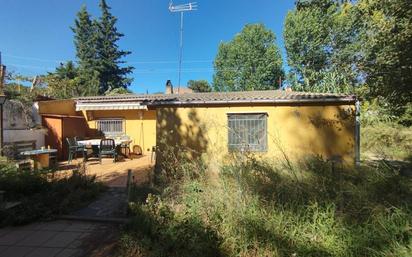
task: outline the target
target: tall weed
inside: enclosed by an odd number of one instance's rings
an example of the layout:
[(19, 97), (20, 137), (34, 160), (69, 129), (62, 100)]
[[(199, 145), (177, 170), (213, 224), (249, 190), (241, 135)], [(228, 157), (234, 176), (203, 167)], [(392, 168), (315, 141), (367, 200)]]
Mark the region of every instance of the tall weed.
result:
[(89, 177), (81, 172), (75, 173), (69, 177), (57, 180), (49, 180), (45, 174), (25, 171), (19, 171), (8, 161), (4, 160), (0, 160), (0, 190), (5, 190), (5, 201), (17, 201), (21, 204), (11, 210), (0, 210), (0, 226), (25, 224), (31, 222), (41, 219), (51, 219), (57, 215), (67, 213), (86, 204), (95, 199), (104, 188), (101, 184), (96, 182), (94, 177)]
[(406, 160), (412, 158), (412, 128), (406, 127), (392, 123), (377, 123), (379, 124), (361, 127), (361, 146), (362, 156), (365, 158), (373, 157), (377, 159), (391, 159)]
[(258, 159), (251, 155), (233, 156), (233, 162), (223, 167), (218, 179), (210, 180), (205, 174), (203, 164), (196, 166), (201, 161), (189, 163), (191, 169), (197, 169), (197, 176), (182, 176), (174, 183), (174, 194), (166, 186), (156, 195), (149, 195), (144, 203), (132, 203), (133, 222), (126, 229), (120, 245), (121, 253), (125, 256), (202, 256), (383, 256), (412, 256), (412, 181), (393, 170), (382, 166), (366, 166), (349, 170), (317, 158), (309, 158), (298, 164), (278, 165), (271, 161)]

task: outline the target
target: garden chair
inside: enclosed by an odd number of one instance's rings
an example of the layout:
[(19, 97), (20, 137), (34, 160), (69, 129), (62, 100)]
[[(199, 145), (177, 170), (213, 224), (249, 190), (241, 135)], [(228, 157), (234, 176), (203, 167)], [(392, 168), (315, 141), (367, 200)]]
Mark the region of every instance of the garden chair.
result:
[(130, 158), (130, 143), (133, 141), (131, 141), (129, 136), (125, 135), (124, 135), (119, 138), (119, 139), (123, 141), (120, 145), (120, 153), (125, 157)]
[(74, 157), (75, 159), (76, 157), (78, 152), (81, 152), (82, 154), (83, 159), (85, 160), (87, 156), (87, 151), (84, 146), (78, 144), (76, 139), (75, 137), (73, 138), (66, 138), (66, 140), (68, 147), (68, 164), (70, 164)]
[(113, 156), (114, 160), (115, 163), (117, 159), (117, 151), (115, 141), (114, 139), (103, 139), (100, 141), (99, 156), (99, 160), (101, 164), (102, 162), (102, 156)]

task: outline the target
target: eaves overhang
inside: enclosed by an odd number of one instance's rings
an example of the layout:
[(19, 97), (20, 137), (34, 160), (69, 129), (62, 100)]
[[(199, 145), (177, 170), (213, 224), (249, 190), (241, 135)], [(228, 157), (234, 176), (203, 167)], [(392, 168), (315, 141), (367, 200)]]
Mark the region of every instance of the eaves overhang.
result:
[(105, 102), (101, 101), (103, 102), (76, 102), (76, 111), (85, 111), (106, 110), (147, 110), (147, 105), (142, 105), (139, 101), (138, 103), (134, 102)]

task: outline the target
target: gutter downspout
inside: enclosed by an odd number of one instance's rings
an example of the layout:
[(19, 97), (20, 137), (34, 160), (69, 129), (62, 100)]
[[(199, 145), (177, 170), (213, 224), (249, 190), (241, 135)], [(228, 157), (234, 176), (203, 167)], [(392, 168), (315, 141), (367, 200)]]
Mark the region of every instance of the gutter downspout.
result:
[(143, 146), (142, 148), (142, 152), (143, 154), (145, 150), (144, 139), (144, 132), (143, 115), (144, 115), (143, 110), (139, 110), (139, 119), (141, 124), (140, 129), (139, 145)]
[(355, 105), (355, 166), (358, 167), (360, 166), (360, 101), (358, 100), (356, 100)]

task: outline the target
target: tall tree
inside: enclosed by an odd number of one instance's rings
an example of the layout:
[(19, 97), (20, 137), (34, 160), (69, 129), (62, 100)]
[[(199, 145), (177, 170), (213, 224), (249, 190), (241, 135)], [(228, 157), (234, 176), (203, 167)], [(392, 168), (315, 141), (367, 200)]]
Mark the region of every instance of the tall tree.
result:
[[(379, 0), (361, 0), (357, 2), (358, 12), (357, 14), (363, 28), (360, 34), (359, 47), (361, 51), (360, 67), (365, 77), (365, 81), (368, 86), (367, 98), (373, 97), (384, 98), (389, 102), (393, 113), (399, 116), (407, 112), (412, 110), (412, 56), (411, 52), (412, 46), (412, 9), (410, 0), (395, 0), (391, 1)], [(412, 126), (412, 119), (404, 123)]]
[(282, 65), (282, 60), (279, 49), (275, 42), (276, 38), (274, 33), (266, 28), (263, 24), (249, 24), (244, 27), (242, 31), (238, 34), (229, 42), (220, 44), (217, 55), (214, 62), (215, 74), (213, 80), (213, 86), (216, 91), (237, 91), (277, 89), (279, 86), (279, 78), (284, 76)]
[(353, 86), (359, 81), (359, 75), (356, 63), (357, 55), (354, 55), (354, 42), (356, 42), (358, 33), (356, 25), (357, 20), (353, 19), (354, 8), (352, 3), (344, 1), (324, 0), (302, 0), (296, 2), (296, 8), (288, 13), (285, 21), (284, 36), (288, 63), (295, 78), (296, 86), (303, 90), (314, 91), (339, 92), (345, 92), (353, 90)]
[(76, 56), (78, 60), (79, 65), (78, 74), (79, 78), (79, 82), (83, 88), (82, 93), (84, 95), (93, 95), (97, 94), (99, 86), (99, 72), (97, 69), (97, 62), (98, 58), (97, 53), (97, 27), (95, 23), (91, 18), (90, 14), (88, 13), (85, 5), (83, 5), (78, 13), (76, 18), (74, 27), (71, 28), (74, 33), (74, 42), (76, 49)]
[(47, 93), (52, 96), (56, 98), (64, 99), (81, 96), (87, 95), (85, 89), (84, 84), (80, 83), (79, 68), (75, 66), (72, 61), (68, 61), (59, 65), (54, 72), (51, 72), (46, 76), (41, 79), (47, 84)]
[(48, 74), (54, 74), (57, 78), (62, 79), (74, 79), (77, 77), (78, 77), (79, 70), (72, 61), (69, 61), (65, 63), (60, 63), (60, 65), (56, 68), (55, 72)]
[(117, 18), (110, 13), (110, 9), (105, 0), (101, 0), (100, 5), (99, 4), (102, 13), (98, 23), (97, 21), (97, 41), (96, 45), (97, 55), (97, 65), (99, 73), (99, 94), (103, 94), (117, 88), (126, 88), (131, 84), (132, 79), (126, 76), (131, 73), (134, 67), (128, 66), (124, 67), (120, 66), (125, 63), (121, 59), (132, 52), (120, 50), (119, 51), (117, 43), (120, 38), (124, 36), (122, 33), (118, 32), (116, 25)]
[[(376, 0), (343, 1), (333, 0), (301, 0), (296, 2), (296, 8), (288, 13), (285, 22), (284, 34), (288, 63), (291, 68), (290, 80), (298, 89), (311, 91), (344, 92), (352, 91), (355, 85), (357, 92), (361, 94), (365, 100), (378, 100), (391, 115), (401, 117), (403, 124), (412, 124), (410, 117), (412, 106), (412, 56), (410, 52), (412, 45), (412, 10), (410, 6), (410, 0), (396, 0), (390, 1)], [(357, 86), (362, 86), (359, 91)]]
[(212, 90), (211, 86), (210, 86), (208, 81), (206, 80), (189, 80), (187, 84), (188, 84), (188, 88), (192, 89), (195, 92), (211, 92)]

